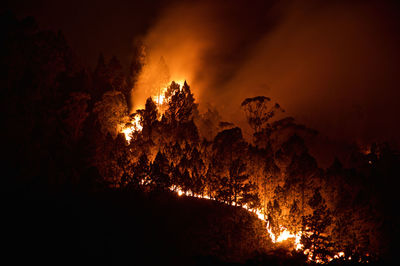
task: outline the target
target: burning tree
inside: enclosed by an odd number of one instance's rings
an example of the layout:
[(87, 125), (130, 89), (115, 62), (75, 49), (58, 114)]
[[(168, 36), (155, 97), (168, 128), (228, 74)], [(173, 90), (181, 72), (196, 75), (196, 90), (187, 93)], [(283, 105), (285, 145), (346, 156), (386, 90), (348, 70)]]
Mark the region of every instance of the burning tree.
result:
[[(313, 190), (320, 185), (328, 186), (323, 181), (324, 172), (318, 168), (316, 161), (309, 153), (304, 141), (297, 133), (305, 136), (312, 131), (300, 125), (295, 124), (291, 117), (269, 123), (277, 110), (281, 110), (279, 104), (270, 108), (266, 105), (271, 99), (262, 96), (247, 99), (241, 104), (248, 116), (249, 125), (255, 130), (256, 146), (248, 144), (243, 138), (240, 128), (232, 128), (221, 131), (212, 141), (200, 140), (198, 128), (193, 119), (198, 111), (193, 94), (186, 82), (181, 86), (173, 81), (165, 90), (164, 94), (153, 100), (148, 97), (144, 110), (138, 110), (132, 117), (131, 124), (138, 124), (133, 128), (134, 136), (129, 145), (130, 152), (138, 159), (140, 155), (145, 155), (149, 162), (140, 156), (142, 162), (134, 162), (130, 175), (122, 175), (123, 181), (128, 180), (133, 184), (151, 184), (148, 188), (161, 191), (175, 189), (181, 193), (198, 197), (206, 194), (208, 198), (215, 199), (230, 204), (256, 209), (262, 219), (262, 212), (268, 217), (269, 231), (274, 242), (278, 242), (293, 238), (296, 249), (303, 247), (309, 254), (310, 259), (316, 261), (327, 261), (333, 250), (328, 232), (331, 221), (330, 213), (319, 192), (313, 194)], [(262, 210), (259, 197), (260, 193), (264, 200)], [(299, 238), (303, 236), (301, 245)], [(281, 139), (274, 139), (273, 135)]]
[(188, 122), (193, 119), (193, 115), (197, 112), (197, 104), (195, 104), (195, 100), (193, 94), (192, 94), (188, 85), (185, 81), (182, 87), (178, 84), (174, 82), (169, 86), (165, 94), (165, 98), (170, 100), (166, 103), (168, 104), (168, 108), (165, 113), (165, 117), (166, 117), (170, 124), (175, 125), (182, 123)]

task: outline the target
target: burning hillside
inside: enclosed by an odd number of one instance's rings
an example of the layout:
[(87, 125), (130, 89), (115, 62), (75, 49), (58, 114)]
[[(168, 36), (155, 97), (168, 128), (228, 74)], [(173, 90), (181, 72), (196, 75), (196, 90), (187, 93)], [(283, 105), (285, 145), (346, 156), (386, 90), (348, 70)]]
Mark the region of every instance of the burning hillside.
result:
[[(0, 105), (5, 119), (3, 140), (5, 144), (4, 157), (6, 179), (14, 190), (9, 190), (8, 182), (4, 187), (7, 192), (12, 191), (10, 198), (15, 199), (20, 195), (34, 195), (51, 199), (65, 193), (78, 202), (83, 199), (89, 201), (107, 195), (100, 205), (112, 205), (104, 216), (114, 218), (113, 211), (131, 213), (129, 207), (116, 210), (119, 203), (132, 204), (121, 199), (113, 205), (107, 201), (120, 197), (140, 197), (157, 201), (154, 205), (163, 206), (161, 194), (180, 200), (180, 204), (187, 202), (203, 202), (213, 212), (223, 211), (223, 216), (239, 233), (234, 237), (235, 231), (212, 227), (219, 212), (207, 220), (196, 219), (203, 229), (209, 225), (214, 231), (213, 241), (201, 241), (210, 236), (202, 231), (190, 233), (197, 238), (191, 249), (196, 250), (196, 244), (202, 243), (202, 250), (214, 249), (229, 257), (241, 257), (241, 252), (257, 251), (258, 247), (247, 247), (239, 241), (250, 234), (249, 244), (254, 245), (254, 239), (270, 239), (284, 256), (307, 263), (361, 263), (374, 261), (397, 260), (397, 247), (398, 219), (396, 209), (398, 188), (393, 183), (400, 174), (400, 153), (391, 143), (376, 141), (363, 145), (351, 144), (343, 147), (344, 155), (333, 160), (328, 167), (321, 167), (310, 148), (312, 144), (318, 146), (317, 131), (302, 124), (285, 112), (290, 106), (281, 106), (266, 90), (256, 96), (242, 94), (254, 83), (239, 82), (243, 91), (233, 89), (232, 94), (238, 92), (241, 103), (236, 104), (232, 97), (218, 96), (224, 101), (216, 101), (214, 106), (203, 102), (199, 105), (199, 94), (212, 89), (214, 94), (218, 94), (218, 81), (213, 86), (197, 88), (202, 77), (207, 77), (213, 66), (201, 68), (201, 73), (193, 73), (207, 58), (198, 57), (205, 43), (185, 41), (174, 48), (181, 53), (175, 58), (169, 54), (167, 59), (159, 58), (160, 49), (153, 55), (146, 54), (140, 45), (136, 46), (128, 72), (116, 57), (106, 58), (101, 55), (94, 70), (78, 66), (72, 52), (61, 33), (39, 30), (31, 19), (19, 20), (8, 14), (1, 16), (5, 43), (1, 50), (3, 97)], [(145, 240), (149, 245), (161, 239), (161, 243), (167, 244), (165, 236), (174, 238), (176, 234), (156, 235), (162, 228), (192, 220), (176, 211), (163, 213), (169, 222), (159, 224), (155, 215), (164, 209), (158, 206), (153, 212), (144, 212), (144, 221), (155, 220), (156, 225)], [(124, 235), (124, 226), (130, 227), (122, 213), (114, 227), (105, 223), (95, 231), (101, 235), (122, 225), (119, 234)], [(243, 112), (237, 115), (244, 124), (236, 124), (224, 115), (227, 107)], [(188, 240), (173, 242), (183, 254)], [(164, 48), (175, 42), (175, 38), (161, 38)], [(42, 211), (40, 215), (45, 217), (52, 216), (51, 211)], [(128, 255), (131, 249), (120, 245), (121, 250)], [(332, 155), (323, 146), (319, 148), (326, 155)], [(221, 82), (230, 76), (216, 75)], [(236, 223), (240, 217), (245, 217), (246, 223)], [(159, 36), (149, 33), (147, 41)], [(97, 226), (98, 216), (90, 223)], [(177, 28), (176, 32), (185, 36), (185, 32)], [(64, 232), (68, 225), (56, 229)], [(190, 53), (191, 44), (197, 53)], [(179, 60), (187, 55), (190, 60)], [(257, 228), (250, 226), (255, 220)], [(172, 203), (168, 208), (175, 209)]]
[[(227, 161), (228, 167), (227, 172), (229, 180), (223, 180), (207, 180), (213, 170), (204, 163), (208, 155), (199, 154), (198, 149), (207, 149), (207, 147), (200, 147), (205, 144), (197, 142), (198, 136), (193, 139), (184, 138), (174, 144), (162, 142), (156, 144), (157, 154), (154, 160), (149, 162), (151, 166), (157, 164), (157, 180), (152, 177), (151, 172), (142, 172), (135, 181), (131, 179), (122, 179), (118, 186), (128, 186), (136, 181), (141, 190), (155, 189), (154, 186), (176, 192), (179, 196), (183, 195), (217, 201), (234, 206), (239, 206), (257, 215), (259, 219), (265, 222), (269, 236), (273, 243), (290, 243), (291, 249), (302, 250), (309, 260), (319, 263), (325, 263), (337, 259), (351, 259), (351, 255), (345, 257), (344, 251), (331, 249), (321, 252), (314, 241), (322, 241), (319, 245), (326, 246), (325, 239), (327, 233), (323, 233), (324, 237), (316, 238), (315, 233), (322, 234), (311, 230), (321, 230), (316, 228), (310, 229), (313, 225), (304, 223), (299, 225), (289, 223), (287, 228), (272, 218), (271, 207), (261, 204), (260, 197), (264, 197), (264, 201), (272, 202), (263, 193), (263, 184), (259, 184), (257, 178), (251, 178), (246, 172), (246, 162), (232, 150), (223, 154), (233, 161)], [(147, 138), (153, 137), (148, 130), (157, 130), (157, 126), (167, 129), (172, 126), (178, 127), (181, 121), (189, 122), (189, 118), (181, 115), (193, 115), (196, 107), (193, 96), (186, 81), (177, 83), (172, 81), (170, 85), (158, 89), (159, 94), (151, 96), (147, 99), (145, 109), (139, 109), (130, 116), (131, 121), (121, 126), (121, 132), (125, 137), (130, 153), (136, 153), (131, 149), (140, 150), (135, 143), (141, 142), (147, 133)], [(249, 116), (249, 121), (253, 124), (256, 136), (260, 134), (263, 126), (274, 114), (274, 109), (280, 109), (280, 106), (276, 104), (269, 108), (269, 98), (265, 97), (247, 98), (243, 103)], [(169, 165), (167, 157), (170, 149), (169, 145), (175, 145), (175, 148), (193, 149), (189, 156), (183, 159), (187, 162), (182, 165), (182, 159), (177, 159), (182, 155), (176, 154), (177, 158), (171, 158)], [(166, 137), (167, 131), (160, 130), (161, 138)], [(139, 160), (139, 164), (141, 159), (147, 161), (146, 155), (142, 154)], [(184, 123), (181, 129), (173, 128), (177, 130), (187, 130)], [(151, 121), (146, 121), (151, 113), (153, 113)], [(234, 145), (236, 140), (233, 141), (224, 145)], [(133, 170), (132, 174), (136, 175), (135, 171), (140, 171), (141, 165), (138, 170)], [(172, 141), (180, 135), (173, 135)], [(169, 172), (173, 167), (177, 167), (175, 171)], [(320, 217), (318, 219), (331, 219), (332, 218)], [(187, 103), (191, 104), (187, 110)], [(229, 147), (220, 147), (226, 150)], [(228, 134), (229, 130), (222, 133)], [(275, 200), (273, 204), (279, 204)], [(293, 219), (298, 220), (299, 216)], [(212, 159), (209, 163), (214, 163)], [(176, 161), (176, 166), (172, 161)], [(189, 142), (191, 139), (194, 143)]]

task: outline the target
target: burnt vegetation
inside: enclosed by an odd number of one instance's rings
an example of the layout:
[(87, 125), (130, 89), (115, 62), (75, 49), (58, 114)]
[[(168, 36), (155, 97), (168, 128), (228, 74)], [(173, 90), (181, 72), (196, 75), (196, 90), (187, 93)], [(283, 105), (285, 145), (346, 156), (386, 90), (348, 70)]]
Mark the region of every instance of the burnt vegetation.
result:
[[(181, 86), (174, 82), (169, 85), (167, 94), (170, 99), (162, 113), (152, 99), (147, 99), (144, 109), (133, 112), (140, 115), (141, 131), (133, 132), (131, 142), (126, 140), (119, 127), (130, 123), (130, 92), (142, 67), (140, 55), (133, 58), (130, 70), (126, 72), (115, 57), (107, 60), (101, 55), (94, 71), (81, 66), (61, 33), (38, 30), (33, 18), (18, 20), (8, 13), (1, 15), (1, 101), (3, 152), (3, 190), (15, 207), (10, 207), (15, 240), (26, 243), (17, 252), (32, 252), (31, 258), (41, 258), (43, 254), (36, 245), (50, 247), (54, 256), (60, 258), (69, 252), (86, 261), (112, 264), (133, 259), (127, 254), (140, 254), (143, 262), (186, 264), (221, 264), (231, 262), (254, 264), (306, 264), (306, 257), (301, 253), (275, 249), (265, 230), (265, 224), (241, 208), (228, 206), (232, 204), (263, 210), (272, 231), (278, 236), (283, 227), (292, 232), (304, 231), (301, 241), (303, 248), (312, 252), (312, 258), (325, 261), (339, 252), (344, 252), (344, 256), (329, 263), (390, 262), (396, 252), (394, 244), (398, 238), (397, 189), (393, 182), (399, 178), (399, 152), (386, 143), (372, 143), (367, 152), (356, 148), (349, 150), (347, 161), (336, 159), (328, 169), (320, 168), (303, 139), (317, 133), (291, 118), (274, 119), (277, 113), (282, 114), (284, 110), (269, 98), (262, 96), (245, 99), (241, 105), (254, 134), (251, 140), (245, 139), (240, 128), (222, 120), (215, 109), (200, 115), (195, 98), (188, 84)], [(216, 201), (177, 196), (170, 191), (171, 186), (179, 187), (186, 194), (206, 196)], [(58, 250), (52, 244), (64, 242)], [(60, 233), (46, 238), (50, 231)]]

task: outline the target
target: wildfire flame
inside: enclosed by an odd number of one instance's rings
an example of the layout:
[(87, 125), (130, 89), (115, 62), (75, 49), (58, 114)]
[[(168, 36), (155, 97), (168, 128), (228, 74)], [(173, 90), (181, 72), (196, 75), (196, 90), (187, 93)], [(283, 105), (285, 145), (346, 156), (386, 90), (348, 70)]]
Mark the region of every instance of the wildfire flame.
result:
[[(294, 248), (297, 250), (301, 249), (303, 246), (300, 242), (302, 231), (300, 231), (295, 234), (290, 233), (287, 229), (281, 226), (281, 233), (277, 236), (273, 233), (270, 227), (268, 221), (267, 223), (267, 230), (271, 239), (273, 243), (277, 243), (285, 241), (289, 239), (294, 239)], [(176, 193), (180, 196), (184, 195), (186, 196), (190, 196), (212, 200), (214, 200), (208, 196), (196, 194), (191, 192), (192, 191), (183, 191), (182, 189), (177, 186), (174, 185), (170, 187), (170, 190)], [(239, 206), (252, 213), (256, 214), (257, 218), (265, 222), (265, 216), (261, 210), (257, 209), (252, 209), (247, 205), (240, 205), (236, 202), (232, 202), (231, 205), (234, 206)]]
[(124, 125), (122, 131), (122, 132), (125, 136), (125, 139), (129, 142), (131, 141), (133, 133), (136, 132), (141, 131), (143, 128), (141, 124), (140, 123), (140, 116), (137, 114), (136, 114), (128, 125), (129, 126)]
[(296, 234), (292, 233), (284, 227), (282, 226), (280, 226), (280, 234), (277, 236), (273, 233), (269, 225), (269, 223), (267, 223), (267, 229), (273, 243), (278, 243), (283, 242), (287, 240), (292, 239), (294, 240), (294, 248), (295, 250), (299, 250), (303, 248), (303, 246), (300, 242), (302, 233), (302, 231), (298, 231)]
[[(125, 135), (125, 139), (130, 143), (131, 142), (133, 133), (142, 131), (143, 128), (140, 122), (140, 115), (136, 114), (128, 124), (121, 125), (122, 130), (120, 131)], [(170, 101), (170, 96), (168, 99), (165, 95), (166, 91), (167, 92), (168, 87), (167, 85), (164, 87), (159, 89), (159, 93), (156, 95), (151, 96), (154, 102), (160, 111), (163, 111), (161, 107)], [(185, 80), (179, 80), (175, 81), (176, 80), (173, 81), (181, 87), (179, 88), (182, 88), (185, 82)], [(169, 85), (172, 81), (168, 83)]]
[[(292, 233), (284, 227), (280, 226), (280, 235), (275, 235), (272, 231), (270, 227), (268, 220), (267, 222), (267, 231), (273, 243), (280, 243), (292, 239), (293, 243), (293, 249), (298, 250), (302, 250), (303, 246), (300, 242), (303, 232), (299, 230), (296, 234)], [(184, 191), (178, 186), (172, 185), (169, 189), (174, 192), (179, 196), (189, 196), (193, 197), (206, 199), (211, 200), (216, 200), (206, 195), (201, 195), (194, 193), (190, 191)], [(252, 209), (245, 205), (240, 205), (235, 202), (232, 202), (231, 206), (239, 206), (250, 212), (256, 214), (259, 220), (266, 221), (265, 216), (261, 210), (257, 209)], [(311, 250), (307, 249), (302, 252), (306, 255), (309, 261), (313, 261), (317, 263), (324, 264), (324, 261), (318, 256), (313, 260)], [(345, 258), (345, 252), (339, 252), (332, 257), (328, 257), (328, 261), (332, 261), (334, 259)], [(351, 260), (350, 256), (347, 260)]]
[[(165, 87), (160, 89), (158, 95), (156, 95), (152, 96), (153, 101), (156, 103), (157, 107), (159, 107), (166, 103), (168, 103), (170, 99), (165, 97), (165, 93), (166, 93), (168, 88), (166, 85)], [(184, 84), (185, 80), (179, 80), (175, 81), (175, 80), (173, 81), (181, 87), (179, 88), (182, 88)], [(172, 81), (168, 83), (169, 84), (173, 83), (172, 82)]]

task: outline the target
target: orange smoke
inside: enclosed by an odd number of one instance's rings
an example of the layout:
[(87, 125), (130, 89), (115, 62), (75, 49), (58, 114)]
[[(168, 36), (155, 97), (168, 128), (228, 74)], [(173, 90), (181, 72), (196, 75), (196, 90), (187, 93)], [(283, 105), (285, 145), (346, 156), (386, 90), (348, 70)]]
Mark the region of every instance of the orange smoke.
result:
[(263, 95), (269, 96), (284, 107), (288, 115), (332, 138), (350, 139), (382, 137), (387, 138), (400, 136), (400, 128), (392, 123), (396, 118), (398, 91), (396, 77), (400, 75), (397, 63), (400, 58), (397, 51), (400, 41), (393, 30), (397, 27), (389, 7), (373, 1), (351, 3), (347, 1), (337, 3), (314, 1), (288, 1), (266, 6), (265, 1), (255, 1), (250, 5), (234, 3), (228, 6), (217, 1), (198, 1), (171, 5), (165, 9), (144, 38), (147, 54), (146, 66), (133, 92), (134, 106), (141, 108), (147, 95), (155, 95), (150, 86), (144, 85), (147, 77), (163, 75), (156, 68), (162, 56), (168, 68), (169, 80), (186, 79), (192, 87), (201, 112), (207, 102), (216, 107), (225, 120), (230, 120), (244, 128), (244, 119), (239, 107), (242, 100), (248, 97)]

